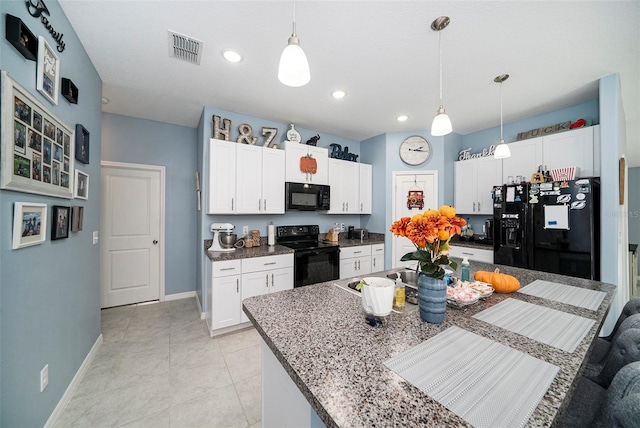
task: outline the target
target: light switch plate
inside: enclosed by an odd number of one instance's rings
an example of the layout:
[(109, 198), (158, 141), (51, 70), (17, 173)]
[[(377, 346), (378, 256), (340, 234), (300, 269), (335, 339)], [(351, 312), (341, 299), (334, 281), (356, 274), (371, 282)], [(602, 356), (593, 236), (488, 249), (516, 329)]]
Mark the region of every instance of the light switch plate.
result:
[(94, 245), (98, 244), (99, 240), (99, 238), (98, 231), (94, 231), (93, 234), (93, 245)]

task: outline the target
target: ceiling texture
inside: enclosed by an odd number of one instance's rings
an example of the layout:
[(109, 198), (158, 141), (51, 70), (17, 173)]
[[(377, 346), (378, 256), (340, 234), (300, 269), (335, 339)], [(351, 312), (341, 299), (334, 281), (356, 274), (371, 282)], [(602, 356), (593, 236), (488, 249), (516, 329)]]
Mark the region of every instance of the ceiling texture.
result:
[[(293, 88), (282, 85), (277, 78), (278, 61), (292, 29), (294, 1), (247, 1), (59, 0), (103, 82), (103, 96), (109, 100), (102, 111), (196, 128), (204, 105), (219, 108), (328, 133), (360, 141), (385, 132), (428, 130), (439, 104), (438, 71), (438, 33), (430, 29), (431, 22), (442, 14), (451, 17), (451, 23), (442, 33), (444, 105), (452, 121), (454, 132), (463, 135), (499, 125), (500, 87), (492, 80), (501, 73), (511, 74), (503, 86), (505, 124), (597, 98), (599, 78), (619, 72), (626, 120), (628, 165), (640, 167), (640, 1), (333, 1), (299, 0), (295, 3), (297, 32), (310, 65), (311, 81), (305, 87)], [(168, 57), (168, 30), (203, 41), (200, 65), (196, 65)], [(228, 63), (221, 52), (229, 47), (244, 57), (240, 63)], [(339, 88), (347, 93), (343, 99), (335, 100), (330, 94)], [(403, 113), (410, 118), (402, 123), (394, 119)]]

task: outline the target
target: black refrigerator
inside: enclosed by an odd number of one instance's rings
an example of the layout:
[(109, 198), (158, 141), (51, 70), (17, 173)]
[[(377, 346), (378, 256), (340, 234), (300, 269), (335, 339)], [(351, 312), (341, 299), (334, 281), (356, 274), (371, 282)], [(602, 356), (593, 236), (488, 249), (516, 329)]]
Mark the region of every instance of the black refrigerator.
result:
[(529, 188), (529, 183), (519, 183), (521, 184), (506, 185), (494, 187), (494, 263), (523, 268), (529, 268), (527, 246), (530, 241), (531, 227), (530, 211), (528, 202)]
[(600, 178), (584, 178), (571, 181), (530, 184), (529, 191), (529, 210), (532, 232), (527, 244), (528, 268), (536, 270), (596, 280), (600, 280)]

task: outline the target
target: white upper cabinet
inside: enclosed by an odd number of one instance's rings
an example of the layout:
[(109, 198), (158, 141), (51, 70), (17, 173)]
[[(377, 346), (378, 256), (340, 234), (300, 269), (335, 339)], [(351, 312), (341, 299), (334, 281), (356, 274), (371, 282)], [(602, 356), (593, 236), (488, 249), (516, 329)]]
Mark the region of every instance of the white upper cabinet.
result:
[(556, 168), (575, 166), (580, 167), (579, 176), (581, 177), (600, 176), (600, 126), (592, 126), (546, 136), (542, 138), (543, 151), (543, 163), (549, 171)]
[(483, 157), (464, 161), (454, 162), (455, 188), (455, 206), (458, 213), (463, 214), (493, 214), (492, 188), (502, 183), (502, 162), (491, 157)]
[(360, 167), (359, 169), (360, 173), (360, 178), (359, 182), (360, 186), (359, 193), (359, 214), (372, 214), (372, 166), (368, 164), (359, 163)]
[(233, 213), (244, 214), (284, 213), (284, 184), (285, 154), (283, 150), (220, 140), (211, 139), (209, 149), (209, 189), (208, 214), (228, 214)]
[(508, 146), (511, 152), (511, 156), (502, 160), (502, 181), (494, 184), (507, 184), (510, 176), (515, 181), (517, 176), (523, 176), (526, 182), (530, 181), (531, 175), (537, 171), (538, 167), (543, 164), (543, 155), (542, 138), (536, 138), (532, 139), (511, 143)]
[(222, 140), (210, 139), (209, 150), (209, 172), (208, 207), (207, 214), (228, 213), (235, 212), (236, 203), (235, 199), (236, 195), (236, 143), (232, 143)]
[[(286, 154), (286, 181), (291, 182), (321, 184), (325, 185), (329, 184), (328, 177), (328, 149), (299, 143), (288, 142), (284, 142), (284, 147)], [(316, 170), (315, 174), (301, 171), (301, 159), (308, 156), (312, 158), (316, 161)]]
[(371, 201), (372, 169), (371, 165), (329, 158), (329, 184), (331, 188), (331, 204), (330, 209), (327, 214), (371, 214)]

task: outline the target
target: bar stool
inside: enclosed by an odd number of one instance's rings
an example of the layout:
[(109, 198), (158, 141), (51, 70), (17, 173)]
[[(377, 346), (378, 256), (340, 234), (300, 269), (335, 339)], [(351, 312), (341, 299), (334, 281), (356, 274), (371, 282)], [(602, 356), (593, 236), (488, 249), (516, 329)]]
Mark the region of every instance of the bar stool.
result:
[(640, 361), (627, 364), (617, 373), (608, 389), (601, 386), (584, 377), (580, 378), (576, 389), (567, 408), (555, 422), (555, 426), (580, 428), (593, 427), (637, 427), (640, 420)]
[(628, 317), (632, 315), (640, 313), (640, 297), (630, 299), (625, 305), (610, 335), (606, 337), (600, 338), (610, 342), (611, 342), (621, 324)]
[(589, 354), (588, 365), (600, 365), (607, 355), (612, 345), (623, 332), (632, 328), (640, 328), (640, 313), (629, 316), (621, 322), (615, 332), (611, 341), (609, 341), (603, 338), (596, 338), (593, 348)]
[(630, 363), (640, 361), (640, 329), (632, 328), (621, 333), (611, 347), (605, 358), (598, 364), (587, 364), (585, 371), (583, 376), (605, 388), (609, 386), (614, 377), (621, 368)]

